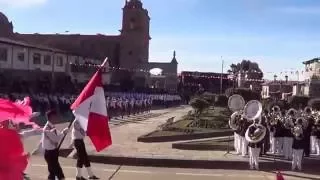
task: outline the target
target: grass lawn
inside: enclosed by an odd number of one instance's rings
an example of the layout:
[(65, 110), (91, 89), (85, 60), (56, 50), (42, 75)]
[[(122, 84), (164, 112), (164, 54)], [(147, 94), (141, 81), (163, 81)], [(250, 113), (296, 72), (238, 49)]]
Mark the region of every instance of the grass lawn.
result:
[(204, 112), (200, 117), (199, 124), (195, 126), (191, 125), (194, 121), (194, 117), (195, 118), (193, 114), (189, 114), (184, 116), (179, 120), (169, 125), (167, 125), (165, 129), (155, 131), (147, 135), (148, 137), (163, 136), (168, 136), (193, 134), (202, 133), (220, 132), (224, 131), (229, 130), (228, 125), (228, 120), (230, 116), (230, 112), (227, 108), (219, 107), (215, 107), (214, 110), (211, 106), (208, 111)]

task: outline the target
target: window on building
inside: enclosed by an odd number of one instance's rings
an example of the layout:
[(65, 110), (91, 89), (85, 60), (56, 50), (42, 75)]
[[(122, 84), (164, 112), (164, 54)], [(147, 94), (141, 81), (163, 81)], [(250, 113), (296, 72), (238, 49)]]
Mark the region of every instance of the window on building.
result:
[(22, 62), (25, 60), (25, 53), (21, 52), (20, 51), (17, 55), (17, 59)]
[(64, 66), (63, 65), (63, 57), (61, 56), (57, 56), (57, 58), (56, 65), (60, 67)]
[(44, 64), (47, 65), (51, 65), (51, 55), (45, 55), (44, 58)]
[(34, 53), (33, 56), (33, 64), (37, 64), (35, 65), (41, 64), (41, 54), (39, 53)]
[(0, 51), (0, 61), (7, 61), (8, 59), (8, 49), (6, 48), (2, 48), (1, 46)]

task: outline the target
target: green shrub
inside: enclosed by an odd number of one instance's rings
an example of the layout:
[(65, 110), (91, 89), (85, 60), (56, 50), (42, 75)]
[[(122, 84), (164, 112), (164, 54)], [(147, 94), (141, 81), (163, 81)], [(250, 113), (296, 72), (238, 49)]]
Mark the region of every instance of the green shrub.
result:
[(210, 104), (209, 102), (201, 98), (193, 98), (190, 102), (190, 104), (195, 111), (195, 113), (199, 116), (205, 109), (209, 108)]
[(203, 99), (210, 103), (210, 105), (213, 105), (215, 102), (215, 96), (217, 95), (207, 92), (204, 93), (200, 96), (198, 97)]

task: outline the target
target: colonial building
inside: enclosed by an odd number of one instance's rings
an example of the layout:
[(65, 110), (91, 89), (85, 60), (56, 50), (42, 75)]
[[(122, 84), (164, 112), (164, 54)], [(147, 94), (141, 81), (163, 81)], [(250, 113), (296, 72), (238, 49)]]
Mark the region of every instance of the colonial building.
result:
[(288, 76), (285, 76), (285, 80), (276, 80), (277, 76), (275, 75), (273, 81), (266, 82), (262, 84), (262, 92), (261, 94), (263, 99), (271, 98), (272, 99), (278, 100), (282, 99), (286, 99), (291, 96), (293, 95), (294, 88), (295, 86), (298, 82), (296, 81), (290, 81), (288, 80)]
[(304, 76), (305, 74), (305, 81), (302, 83), (296, 85), (295, 88), (295, 93), (298, 95), (309, 96), (315, 98), (315, 97), (318, 98), (320, 97), (320, 58), (316, 58), (309, 60), (302, 63), (305, 65)]
[[(50, 79), (54, 80), (56, 76), (58, 78), (68, 75), (81, 83), (88, 81), (88, 80), (96, 68), (97, 67), (91, 67), (86, 68), (86, 72), (93, 72), (91, 73), (86, 73), (91, 75), (89, 76), (82, 76), (86, 74), (82, 73), (79, 77), (79, 72), (76, 71), (73, 66), (77, 60), (84, 61), (83, 57), (61, 50), (48, 47), (44, 46), (36, 45), (32, 44), (0, 37), (0, 73), (4, 74), (9, 79), (18, 79), (22, 81), (28, 81), (39, 78)], [(107, 66), (104, 75), (104, 83), (110, 83), (110, 75), (108, 72), (108, 68)], [(88, 59), (89, 62), (95, 63), (100, 63), (100, 60)]]
[[(135, 86), (142, 87), (151, 86), (152, 80), (149, 71), (154, 68), (159, 68), (163, 70), (163, 73), (166, 79), (165, 88), (170, 89), (177, 89), (177, 66), (178, 64), (175, 56), (172, 61), (167, 63), (155, 63), (149, 62), (149, 43), (151, 39), (149, 31), (150, 25), (150, 18), (148, 12), (143, 6), (142, 0), (126, 0), (123, 10), (123, 14), (122, 27), (119, 35), (108, 36), (100, 34), (94, 35), (68, 34), (26, 34), (14, 33), (12, 24), (4, 14), (0, 13), (0, 37), (4, 37), (17, 42), (26, 44), (49, 47), (53, 49), (57, 49), (61, 52), (72, 55), (76, 58), (64, 60), (65, 63), (73, 62), (77, 64), (82, 64), (85, 62), (96, 62), (101, 63), (101, 61), (108, 57), (110, 66), (113, 67), (111, 82), (116, 84), (121, 82), (130, 80), (134, 82)], [(45, 66), (41, 68), (49, 68)]]

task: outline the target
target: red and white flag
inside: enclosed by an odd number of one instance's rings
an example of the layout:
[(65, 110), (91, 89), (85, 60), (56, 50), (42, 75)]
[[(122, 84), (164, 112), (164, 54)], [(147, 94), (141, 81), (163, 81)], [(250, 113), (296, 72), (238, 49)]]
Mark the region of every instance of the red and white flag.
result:
[(108, 122), (109, 120), (107, 113), (106, 104), (102, 80), (102, 70), (107, 61), (107, 58), (101, 66), (97, 72), (96, 72), (75, 101), (71, 106), (71, 108), (76, 118), (91, 140), (97, 151), (98, 152), (106, 148), (112, 144), (112, 141)]

